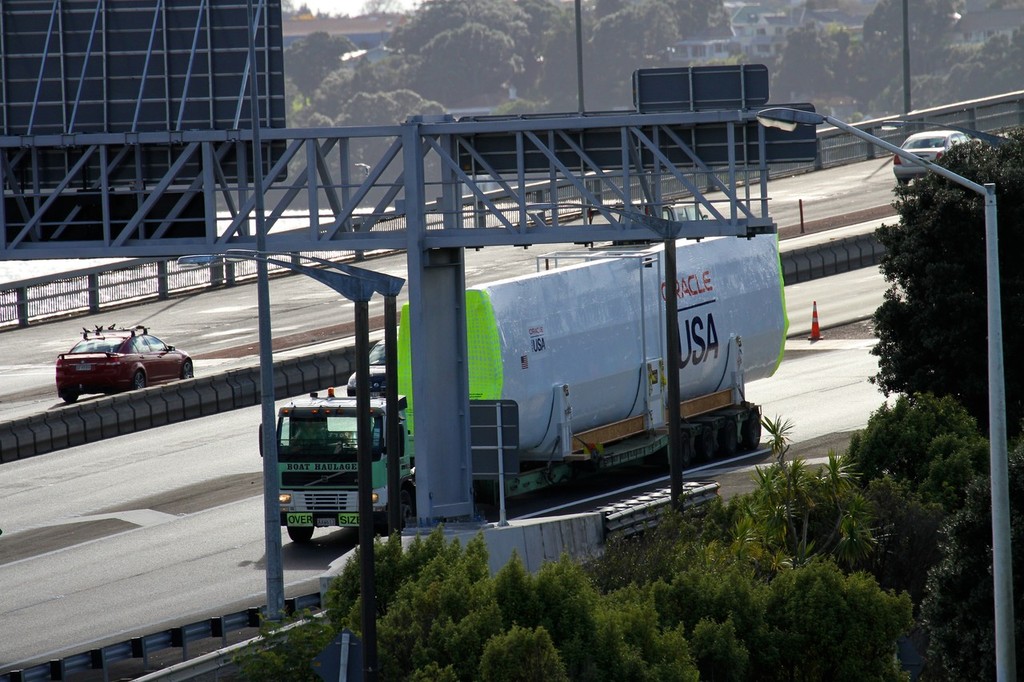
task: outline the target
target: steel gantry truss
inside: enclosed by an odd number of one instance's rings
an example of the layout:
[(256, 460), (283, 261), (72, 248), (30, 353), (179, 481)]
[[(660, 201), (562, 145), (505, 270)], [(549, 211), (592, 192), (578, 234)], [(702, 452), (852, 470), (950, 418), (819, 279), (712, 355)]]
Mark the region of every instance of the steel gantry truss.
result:
[[(681, 197), (700, 205), (713, 222), (693, 226), (692, 236), (743, 235), (766, 231), (772, 224), (767, 209), (765, 150), (774, 144), (754, 124), (755, 111), (702, 112), (471, 120), (413, 120), (394, 126), (317, 129), (261, 129), (268, 248), (279, 251), (340, 251), (448, 247), (580, 243), (656, 238), (649, 225), (628, 216), (632, 211), (657, 217), (657, 207)], [(21, 259), (102, 256), (163, 256), (254, 247), (255, 204), (251, 169), (251, 130), (49, 135), (0, 137), (0, 182), (5, 194), (0, 210), (0, 259)], [(600, 218), (592, 223), (578, 221), (584, 205)]]

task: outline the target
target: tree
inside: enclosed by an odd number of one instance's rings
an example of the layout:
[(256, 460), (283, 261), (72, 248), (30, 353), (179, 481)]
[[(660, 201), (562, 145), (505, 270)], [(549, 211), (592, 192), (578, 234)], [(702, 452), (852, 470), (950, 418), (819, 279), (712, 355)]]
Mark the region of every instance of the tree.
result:
[[(995, 680), (994, 604), (992, 574), (992, 536), (990, 482), (987, 476), (979, 476), (970, 487), (964, 506), (943, 525), (942, 559), (928, 574), (928, 594), (922, 606), (922, 617), (930, 632), (928, 669), (934, 667), (949, 680)], [(1024, 547), (1024, 444), (1018, 444), (1010, 455), (1008, 469), (1011, 529), (1012, 565), (1016, 645), (1016, 652), (1024, 651), (1024, 553), (1019, 548)]]
[(418, 91), (426, 97), (450, 104), (457, 104), (467, 98), (482, 95), (494, 95), (502, 92), (504, 86), (511, 83), (515, 75), (522, 71), (522, 58), (517, 54), (515, 42), (506, 32), (494, 29), (479, 23), (471, 22), (439, 33), (420, 50), (421, 66), (417, 81)]
[(587, 109), (608, 109), (631, 105), (632, 73), (637, 69), (658, 66), (665, 62), (667, 48), (680, 39), (680, 27), (673, 9), (660, 0), (644, 0), (634, 4), (625, 4), (622, 9), (604, 17), (595, 24), (585, 50), (584, 73)]
[(260, 638), (238, 651), (232, 659), (248, 682), (276, 682), (287, 679), (296, 682), (320, 682), (320, 678), (309, 663), (333, 640), (334, 632), (325, 620), (312, 618), (310, 612), (301, 612), (281, 622), (263, 620), (260, 626)]
[(899, 397), (892, 405), (882, 404), (869, 418), (867, 427), (851, 437), (848, 455), (867, 481), (888, 475), (922, 497), (923, 502), (940, 504), (949, 512), (961, 506), (965, 489), (977, 474), (987, 469), (988, 443), (978, 430), (977, 421), (951, 396), (940, 398), (928, 393)]
[[(899, 111), (902, 107), (902, 70), (893, 66), (902, 64), (903, 39), (902, 0), (880, 0), (864, 22), (857, 71), (859, 77), (853, 85), (853, 94), (861, 103), (875, 102), (870, 108), (880, 111)], [(948, 53), (948, 45), (955, 19), (954, 0), (915, 0), (910, 7), (910, 50), (913, 57), (912, 68), (914, 74), (925, 74), (945, 66)], [(887, 90), (890, 85), (889, 92), (900, 95), (894, 99), (878, 96)]]
[[(879, 373), (873, 378), (886, 394), (932, 393), (956, 398), (981, 425), (988, 425), (988, 381), (986, 269), (983, 196), (933, 173), (895, 191), (900, 223), (882, 225), (875, 233), (886, 251), (879, 268), (890, 285), (874, 318), (879, 341), (872, 352), (879, 357)], [(1009, 141), (995, 149), (979, 142), (956, 145), (941, 160), (952, 171), (979, 184), (995, 183), (997, 190), (1007, 422), (1010, 436), (1019, 433), (1024, 410), (1024, 358), (1013, 349), (1024, 347), (1024, 262), (1018, 255), (1024, 252), (1024, 130), (1008, 133)]]
[(356, 50), (356, 46), (345, 36), (331, 36), (324, 32), (315, 32), (291, 44), (284, 53), (287, 73), (305, 99), (309, 100), (328, 74), (340, 67), (342, 54)]
[(925, 596), (928, 571), (942, 558), (939, 548), (940, 527), (946, 516), (939, 505), (925, 502), (905, 483), (898, 483), (889, 476), (870, 481), (865, 491), (865, 496), (871, 506), (875, 523), (873, 534), (876, 541), (876, 548), (867, 559), (857, 563), (857, 568), (869, 571), (875, 578), (882, 589), (908, 593), (916, 609)]
[(541, 627), (530, 629), (513, 626), (508, 632), (491, 638), (485, 646), (481, 660), (479, 679), (483, 682), (523, 682), (527, 681), (546, 682), (569, 682), (564, 667), (549, 634)]
[(773, 86), (776, 92), (781, 93), (783, 101), (803, 101), (817, 94), (823, 95), (833, 93), (839, 84), (835, 82), (834, 68), (837, 60), (838, 48), (825, 32), (811, 22), (790, 32), (787, 36), (786, 43), (781, 56), (781, 63)]
[[(895, 641), (912, 626), (912, 607), (908, 596), (883, 592), (869, 575), (862, 573), (846, 576), (830, 561), (812, 561), (800, 570), (782, 572), (770, 584), (765, 613), (766, 625), (774, 632), (779, 658), (779, 666), (761, 680), (891, 680), (905, 680), (895, 656)], [(751, 669), (761, 671), (754, 662)]]

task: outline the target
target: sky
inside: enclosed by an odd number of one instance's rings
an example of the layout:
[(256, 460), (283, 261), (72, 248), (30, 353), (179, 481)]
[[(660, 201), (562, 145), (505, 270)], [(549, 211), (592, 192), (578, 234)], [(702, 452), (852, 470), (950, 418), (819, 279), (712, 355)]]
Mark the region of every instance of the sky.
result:
[[(341, 15), (356, 16), (363, 13), (368, 0), (290, 0), (293, 7), (297, 8), (305, 4), (315, 13), (323, 13), (331, 15)], [(377, 5), (386, 4), (400, 12), (414, 9), (420, 4), (422, 0), (387, 0), (383, 2), (378, 0)]]

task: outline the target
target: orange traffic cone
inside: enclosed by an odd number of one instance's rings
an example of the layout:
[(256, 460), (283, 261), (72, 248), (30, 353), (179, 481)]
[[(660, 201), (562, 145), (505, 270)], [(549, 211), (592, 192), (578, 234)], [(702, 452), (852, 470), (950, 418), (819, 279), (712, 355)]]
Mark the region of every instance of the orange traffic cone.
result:
[(818, 341), (822, 338), (820, 330), (816, 302), (814, 300), (812, 311), (812, 318), (811, 333), (808, 340), (812, 342)]

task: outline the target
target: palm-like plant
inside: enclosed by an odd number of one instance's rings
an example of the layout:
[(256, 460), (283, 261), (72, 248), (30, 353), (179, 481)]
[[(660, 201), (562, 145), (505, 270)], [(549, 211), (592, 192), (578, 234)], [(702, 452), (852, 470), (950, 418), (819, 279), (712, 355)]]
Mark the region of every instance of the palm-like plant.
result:
[(869, 508), (856, 486), (856, 473), (845, 457), (829, 451), (827, 463), (816, 469), (800, 458), (786, 461), (793, 424), (788, 420), (766, 418), (762, 419), (773, 460), (772, 465), (756, 468), (756, 488), (741, 504), (737, 521), (733, 529), (733, 549), (739, 556), (771, 570), (802, 565), (818, 554), (832, 554), (848, 566), (871, 552), (874, 542), (870, 528), (871, 518)]

